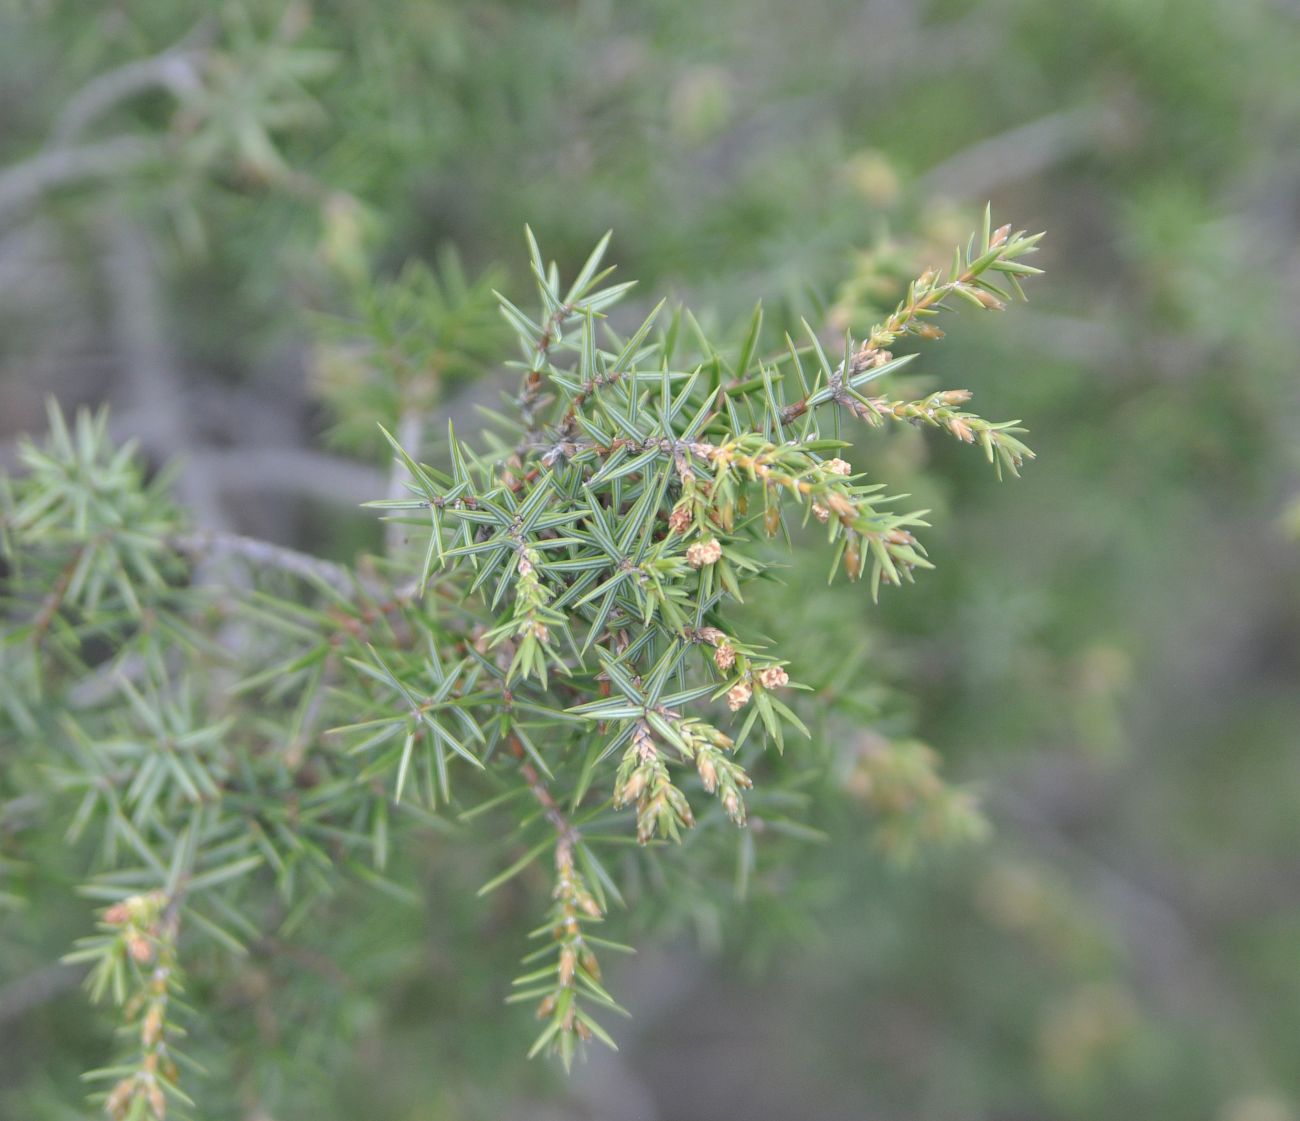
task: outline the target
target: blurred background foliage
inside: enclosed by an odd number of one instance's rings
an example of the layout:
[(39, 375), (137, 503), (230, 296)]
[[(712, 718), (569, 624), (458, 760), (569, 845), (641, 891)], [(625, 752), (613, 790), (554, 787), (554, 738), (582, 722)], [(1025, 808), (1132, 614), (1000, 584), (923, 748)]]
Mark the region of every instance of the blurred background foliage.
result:
[[(0, 438), (43, 428), (43, 400), (113, 403), (115, 432), (140, 437), (154, 462), (185, 455), (188, 495), (238, 529), (341, 557), (377, 541), (375, 522), (350, 507), (382, 492), (384, 455), (370, 433), (329, 412), (330, 388), (356, 361), (355, 339), (391, 332), (385, 354), (418, 363), (443, 346), (444, 408), (460, 421), (513, 388), (493, 316), (444, 332), (438, 304), (453, 246), (468, 276), (524, 290), (523, 223), (570, 272), (608, 226), (622, 276), (639, 278), (643, 313), (664, 290), (716, 309), (715, 326), (739, 330), (758, 294), (776, 324), (818, 314), (862, 330), (924, 264), (943, 264), (991, 198), (995, 218), (1048, 232), (1032, 304), (1006, 317), (959, 316), (925, 361), (930, 387), (970, 387), (982, 413), (1025, 417), (1040, 459), (1000, 486), (956, 447), (918, 432), (864, 432), (856, 455), (937, 511), (928, 541), (938, 570), (875, 608), (854, 588), (825, 591), (818, 557), (761, 620), (795, 663), (858, 663), (889, 684), (858, 728), (832, 728), (866, 813), (812, 823), (831, 837), (730, 905), (711, 884), (657, 916), (661, 936), (621, 971), (617, 987), (635, 1013), (618, 1055), (597, 1055), (568, 1081), (518, 1058), (529, 1027), (500, 1008), (516, 951), (511, 898), (474, 899), (488, 863), (439, 850), (403, 854), (418, 906), (360, 885), (341, 889), (334, 918), (280, 954), (270, 944), (208, 993), (194, 1048), (212, 1061), (204, 1116), (249, 1118), (789, 1118), (1295, 1121), (1300, 1115), (1300, 723), (1300, 548), (1293, 542), (1300, 279), (1300, 8), (1291, 0), (804, 0), (655, 0), (645, 3), (259, 2), (11, 0), (0, 6)], [(0, 1117), (77, 1118), (76, 1075), (103, 1057), (106, 1031), (56, 962), (89, 922), (71, 890), (83, 870), (53, 835), (12, 874), (26, 903), (0, 911)], [(933, 744), (948, 776), (977, 785), (993, 828), (985, 844), (892, 861), (869, 824), (873, 800), (914, 798), (933, 762), (926, 750), (879, 752), (881, 735)], [(20, 808), (0, 823), (0, 861), (25, 825)], [(355, 472), (311, 455), (324, 444), (358, 459)], [(441, 283), (420, 266), (444, 256)]]

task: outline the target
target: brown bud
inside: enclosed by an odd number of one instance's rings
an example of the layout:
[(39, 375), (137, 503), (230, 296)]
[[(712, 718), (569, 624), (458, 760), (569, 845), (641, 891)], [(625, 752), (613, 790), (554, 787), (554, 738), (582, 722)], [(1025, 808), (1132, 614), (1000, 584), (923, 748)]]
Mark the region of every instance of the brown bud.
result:
[(760, 671), (759, 680), (765, 688), (772, 689), (786, 685), (789, 680), (787, 672), (779, 666), (770, 666)]
[(633, 733), (633, 743), (637, 750), (639, 756), (644, 762), (654, 758), (657, 754), (652, 737), (646, 723), (639, 723)]
[(744, 817), (744, 809), (739, 797), (734, 790), (728, 790), (722, 800), (724, 810), (732, 821), (743, 825)]
[(627, 780), (616, 793), (616, 804), (624, 805), (637, 799), (645, 788), (646, 779), (645, 774), (641, 769), (637, 769), (629, 776)]
[(722, 547), (716, 539), (710, 539), (703, 542), (697, 542), (688, 547), (686, 554), (686, 559), (691, 566), (698, 569), (704, 566), (714, 564), (722, 556)]
[(767, 507), (764, 514), (764, 523), (765, 531), (769, 537), (777, 535), (780, 524), (780, 512), (779, 507), (774, 504)]
[(1004, 310), (1006, 306), (1004, 302), (986, 290), (981, 288), (972, 287), (968, 289), (983, 306), (991, 310)]
[(722, 671), (727, 671), (734, 665), (736, 656), (734, 648), (728, 644), (723, 643), (716, 649), (714, 657), (715, 665)]
[(142, 1025), (141, 1034), (142, 1041), (145, 1045), (150, 1047), (158, 1043), (162, 1037), (163, 1015), (163, 1009), (161, 1003), (153, 1003), (149, 1008)]
[(973, 395), (970, 390), (960, 389), (942, 391), (936, 395), (941, 404), (948, 406), (954, 406), (966, 403), (972, 398)]
[(717, 772), (712, 760), (707, 752), (701, 752), (697, 757), (697, 769), (705, 789), (709, 793), (713, 793), (717, 786)]
[(691, 524), (692, 518), (689, 508), (685, 507), (678, 507), (671, 514), (669, 518), (669, 527), (672, 532), (680, 534), (685, 532)]
[(539, 1004), (536, 1011), (536, 1016), (540, 1019), (548, 1017), (554, 1011), (556, 1004), (556, 995), (552, 993), (547, 995)]
[(845, 550), (844, 561), (846, 572), (850, 580), (856, 580), (860, 575), (862, 559), (856, 538), (850, 538)]
[(154, 1117), (159, 1121), (164, 1121), (166, 1113), (165, 1097), (161, 1088), (156, 1081), (149, 1084), (147, 1091), (148, 1102)]
[(121, 1080), (115, 1085), (109, 1094), (105, 1103), (105, 1110), (117, 1121), (125, 1116), (133, 1094), (134, 1080), (129, 1077)]
[(737, 711), (748, 703), (752, 696), (752, 688), (747, 682), (740, 682), (733, 686), (727, 694), (728, 705), (731, 711)]
[(125, 903), (117, 903), (107, 909), (104, 913), (103, 919), (105, 923), (112, 925), (120, 925), (126, 922), (130, 915), (129, 910)]
[(577, 962), (577, 955), (572, 946), (566, 946), (560, 951), (558, 973), (560, 986), (568, 987), (572, 983)]
[(852, 501), (845, 496), (837, 493), (833, 493), (827, 496), (827, 503), (831, 511), (839, 517), (844, 518), (852, 517), (855, 511)]
[(562, 845), (557, 848), (556, 861), (557, 868), (564, 879), (571, 878), (574, 868), (574, 862), (571, 845)]
[(989, 245), (990, 249), (1000, 247), (1005, 244), (1011, 231), (1011, 225), (1007, 224), (997, 229), (992, 235)]
[(148, 939), (137, 934), (128, 941), (128, 949), (130, 954), (135, 961), (142, 964), (150, 961), (153, 956), (153, 947)]
[(946, 333), (943, 330), (931, 324), (926, 323), (922, 323), (913, 328), (913, 332), (920, 337), (927, 339), (934, 340), (942, 339)]
[(846, 476), (850, 474), (852, 469), (850, 464), (841, 458), (837, 457), (825, 461), (822, 465), (825, 470), (832, 474)]
[(953, 417), (948, 422), (949, 431), (956, 437), (964, 442), (973, 443), (975, 439), (974, 433), (969, 424), (962, 417)]

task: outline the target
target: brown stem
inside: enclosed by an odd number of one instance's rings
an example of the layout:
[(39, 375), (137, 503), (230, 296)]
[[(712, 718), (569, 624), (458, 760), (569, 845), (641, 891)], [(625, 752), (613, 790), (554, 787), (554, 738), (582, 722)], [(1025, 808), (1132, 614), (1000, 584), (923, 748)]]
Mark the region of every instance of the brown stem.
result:
[(77, 547), (70, 559), (61, 571), (49, 593), (45, 598), (40, 609), (33, 622), (32, 638), (35, 646), (39, 648), (62, 605), (72, 578), (84, 555), (87, 545), (83, 544)]
[(510, 751), (520, 763), (520, 769), (531, 792), (542, 808), (545, 816), (555, 830), (558, 838), (557, 851), (557, 861), (571, 853), (580, 836), (577, 830), (568, 819), (551, 793), (544, 779), (527, 757), (524, 747), (515, 735), (511, 735), (508, 742)]
[(536, 344), (533, 366), (525, 376), (517, 401), (524, 425), (524, 432), (507, 463), (508, 467), (521, 468), (529, 448), (536, 440), (542, 430), (537, 412), (544, 385), (542, 369), (559, 330), (575, 309), (570, 305), (566, 304), (555, 309), (544, 322), (541, 336)]

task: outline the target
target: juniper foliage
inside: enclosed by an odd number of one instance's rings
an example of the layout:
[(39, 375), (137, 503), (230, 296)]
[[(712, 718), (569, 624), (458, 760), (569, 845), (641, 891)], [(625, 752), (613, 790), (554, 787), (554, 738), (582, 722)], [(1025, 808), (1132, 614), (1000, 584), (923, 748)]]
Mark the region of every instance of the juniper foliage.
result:
[[(1018, 293), (1038, 237), (994, 228), (986, 211), (983, 228), (943, 271), (924, 272), (888, 318), (831, 349), (813, 326), (768, 353), (761, 305), (738, 340), (715, 346), (689, 311), (659, 303), (626, 335), (612, 329), (609, 311), (633, 289), (604, 266), (608, 235), (567, 283), (527, 235), (537, 306), (495, 297), (518, 347), (519, 391), (474, 439), (432, 439), (443, 378), (469, 376), (491, 364), (490, 288), (467, 281), (454, 263), (361, 291), (360, 319), (323, 328), (350, 356), (320, 386), (346, 440), (365, 440), (358, 418), (383, 419), (394, 462), (393, 492), (368, 504), (389, 520), (388, 551), (348, 566), (235, 534), (205, 530), (169, 498), (169, 477), (149, 477), (131, 445), (113, 447), (103, 413), (67, 420), (52, 404), (48, 438), (22, 447), (23, 473), (2, 480), (5, 804), (33, 798), (90, 862), (82, 892), (101, 903), (98, 926), (67, 957), (86, 966), (90, 998), (115, 1005), (124, 1043), (112, 1064), (91, 1073), (113, 1118), (157, 1118), (192, 1105), (184, 1036), (199, 1013), (184, 1006), (186, 962), (211, 953), (238, 955), (269, 933), (289, 943), (348, 875), (399, 895), (409, 889), (388, 877), (392, 852), (420, 830), (501, 855), (480, 896), (550, 869), (511, 1002), (530, 1006), (543, 1023), (529, 1054), (555, 1052), (566, 1067), (590, 1039), (614, 1045), (608, 1015), (624, 1011), (604, 985), (600, 960), (630, 948), (604, 933), (629, 900), (628, 878), (688, 876), (691, 863), (732, 858), (732, 830), (752, 864), (755, 831), (806, 837), (817, 829), (816, 807), (791, 801), (790, 789), (831, 757), (808, 744), (810, 713), (855, 712), (853, 690), (810, 679), (737, 613), (781, 575), (773, 538), (825, 552), (830, 579), (862, 580), (873, 596), (931, 566), (920, 538), (925, 516), (844, 459), (866, 429), (907, 422), (977, 445), (1000, 475), (1031, 458), (1016, 422), (991, 423), (966, 410), (967, 390), (894, 398), (884, 387), (916, 357), (893, 348), (942, 336), (934, 320), (957, 301), (996, 311)], [(927, 749), (910, 743), (873, 777), (878, 807), (893, 829), (968, 833), (978, 820), (962, 798), (944, 799)]]

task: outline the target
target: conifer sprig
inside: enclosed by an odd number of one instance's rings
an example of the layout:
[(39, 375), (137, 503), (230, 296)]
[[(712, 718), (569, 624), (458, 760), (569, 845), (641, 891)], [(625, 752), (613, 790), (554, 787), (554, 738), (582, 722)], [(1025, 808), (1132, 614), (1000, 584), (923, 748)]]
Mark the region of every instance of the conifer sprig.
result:
[[(778, 750), (842, 704), (845, 720), (861, 720), (859, 707), (745, 628), (735, 606), (767, 594), (775, 561), (769, 540), (806, 527), (826, 537), (832, 568), (879, 591), (931, 566), (919, 538), (925, 516), (852, 467), (840, 417), (940, 428), (1013, 472), (1030, 455), (1013, 424), (992, 424), (967, 411), (964, 389), (899, 400), (865, 388), (911, 361), (890, 351), (903, 339), (939, 337), (931, 322), (952, 297), (995, 310), (1018, 289), (1037, 238), (988, 228), (957, 256), (946, 278), (923, 273), (892, 314), (830, 360), (817, 333), (768, 360), (759, 309), (736, 346), (714, 346), (688, 313), (659, 304), (625, 336), (606, 317), (632, 285), (610, 282), (604, 238), (568, 285), (527, 235), (537, 310), (498, 300), (519, 351), (520, 384), (497, 428), (466, 440), (449, 425), (444, 445), (423, 455), (389, 432), (402, 414), (427, 409), (451, 378), (468, 376), (492, 334), (483, 320), (484, 286), (410, 270), (391, 286), (362, 289), (363, 321), (325, 328), (337, 340), (367, 329), (374, 337), (326, 387), (348, 441), (367, 417), (391, 446), (400, 491), (370, 503), (418, 544), (354, 567), (191, 524), (126, 449), (112, 448), (103, 419), (82, 415), (70, 429), (53, 409), (49, 441), (23, 449), (26, 473), (0, 486), (3, 517), (6, 727), (51, 781), (41, 795), (66, 813), (73, 842), (95, 839), (89, 893), (108, 904), (99, 933), (72, 954), (91, 966), (92, 990), (115, 993), (128, 1034), (127, 1058), (110, 1069), (109, 1113), (162, 1120), (170, 1102), (181, 1108), (173, 1010), (190, 948), (206, 941), (233, 955), (270, 932), (287, 940), (336, 889), (340, 871), (403, 898), (411, 889), (390, 876), (394, 845), (418, 829), (489, 848), (500, 869), (481, 890), (534, 890), (550, 899), (511, 1001), (534, 1003), (543, 1024), (532, 1051), (553, 1050), (567, 1066), (588, 1039), (614, 1043), (601, 1019), (620, 1008), (605, 987), (597, 954), (627, 948), (595, 932), (628, 902), (621, 887), (629, 867), (656, 865), (666, 844), (708, 861), (714, 823), (729, 822), (748, 870), (774, 839), (814, 832), (786, 815), (781, 779), (817, 768), (828, 754)], [(901, 832), (973, 832), (972, 815), (943, 786), (923, 749), (910, 749), (908, 767), (872, 756), (845, 784), (883, 817), (900, 814)], [(36, 729), (36, 700), (60, 714), (56, 727)]]

